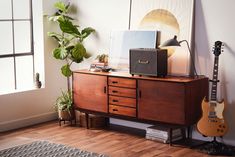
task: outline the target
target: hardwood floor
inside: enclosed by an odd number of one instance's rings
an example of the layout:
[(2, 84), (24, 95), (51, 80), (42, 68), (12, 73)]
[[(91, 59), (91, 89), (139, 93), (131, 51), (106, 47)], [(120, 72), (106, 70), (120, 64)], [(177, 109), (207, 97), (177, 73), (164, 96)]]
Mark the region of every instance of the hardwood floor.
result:
[(0, 134), (0, 146), (8, 141), (8, 144), (14, 143), (15, 145), (19, 143), (23, 143), (19, 141), (27, 139), (26, 141), (35, 140), (47, 140), (53, 142), (67, 145), (85, 150), (104, 154), (108, 155), (112, 157), (151, 157), (155, 156), (162, 157), (209, 157), (209, 155), (202, 154), (195, 150), (174, 146), (169, 146), (168, 144), (164, 144), (148, 140), (141, 136), (134, 134), (130, 134), (116, 131), (112, 130), (102, 129), (101, 130), (97, 129), (88, 129), (77, 126), (63, 125), (60, 127), (57, 121), (53, 121), (25, 128), (7, 132)]

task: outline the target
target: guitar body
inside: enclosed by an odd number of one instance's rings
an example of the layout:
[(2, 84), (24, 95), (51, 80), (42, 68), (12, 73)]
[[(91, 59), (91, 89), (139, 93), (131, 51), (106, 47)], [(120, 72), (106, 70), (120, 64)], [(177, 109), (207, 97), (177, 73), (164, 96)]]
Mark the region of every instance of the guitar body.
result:
[[(215, 137), (222, 136), (226, 134), (228, 130), (228, 125), (224, 118), (223, 114), (225, 109), (225, 103), (223, 102), (209, 102), (204, 99), (202, 103), (202, 110), (203, 114), (202, 117), (197, 124), (197, 128), (200, 133), (205, 136), (211, 136)], [(208, 116), (208, 113), (212, 112), (210, 111), (215, 112), (216, 114), (212, 116)], [(212, 111), (211, 106), (213, 106), (213, 111)], [(210, 105), (210, 103), (213, 103), (213, 105)]]
[(225, 107), (225, 103), (223, 102), (218, 102), (217, 99), (217, 83), (219, 82), (218, 77), (219, 56), (221, 53), (222, 42), (220, 41), (216, 41), (214, 47), (214, 56), (215, 54), (214, 62), (213, 75), (212, 80), (209, 81), (212, 82), (211, 89), (210, 101), (206, 101), (205, 97), (202, 103), (202, 111), (203, 113), (201, 118), (197, 124), (197, 129), (202, 135), (212, 137), (224, 136), (227, 133), (228, 129), (228, 125), (224, 118), (224, 115), (223, 115)]

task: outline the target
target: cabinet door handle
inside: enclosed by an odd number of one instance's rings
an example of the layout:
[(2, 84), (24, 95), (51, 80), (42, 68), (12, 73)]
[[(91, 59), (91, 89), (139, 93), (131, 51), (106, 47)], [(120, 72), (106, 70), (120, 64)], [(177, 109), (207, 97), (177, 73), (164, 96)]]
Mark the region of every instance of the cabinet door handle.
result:
[(140, 99), (142, 95), (142, 93), (139, 89), (139, 94), (138, 95)]
[(118, 102), (118, 100), (113, 99), (112, 101), (114, 102)]
[(112, 93), (118, 93), (118, 91), (114, 90), (113, 89)]
[(106, 93), (107, 89), (105, 85), (104, 88), (104, 93)]
[(118, 109), (113, 109), (113, 111), (118, 111)]
[(112, 81), (113, 84), (117, 84), (119, 82), (116, 81)]

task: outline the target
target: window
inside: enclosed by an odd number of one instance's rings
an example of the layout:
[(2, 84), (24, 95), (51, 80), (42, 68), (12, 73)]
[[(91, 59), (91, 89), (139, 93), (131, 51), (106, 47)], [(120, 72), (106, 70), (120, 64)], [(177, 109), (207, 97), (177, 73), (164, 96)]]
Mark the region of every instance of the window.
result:
[(0, 94), (10, 92), (16, 90), (22, 90), (29, 89), (33, 87), (34, 75), (34, 58), (33, 23), (32, 0), (0, 0), (0, 39), (1, 43), (0, 48)]

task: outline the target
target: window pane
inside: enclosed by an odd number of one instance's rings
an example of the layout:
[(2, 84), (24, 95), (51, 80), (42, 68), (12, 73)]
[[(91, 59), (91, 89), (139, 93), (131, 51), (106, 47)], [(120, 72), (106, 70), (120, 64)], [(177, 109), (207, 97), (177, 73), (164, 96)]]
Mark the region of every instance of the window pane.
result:
[(0, 94), (1, 94), (14, 90), (14, 62), (13, 58), (0, 58), (0, 69), (1, 73), (0, 80)]
[(12, 29), (12, 22), (0, 22), (0, 40), (1, 44), (0, 49), (0, 55), (4, 54), (8, 54), (13, 53), (13, 44)]
[(30, 26), (30, 22), (28, 21), (15, 21), (14, 24), (15, 41), (15, 53), (20, 53), (31, 52), (31, 47), (30, 30), (31, 32)]
[(17, 85), (17, 89), (28, 89), (33, 87), (33, 57), (31, 56), (24, 56), (22, 57), (16, 57), (16, 73), (17, 79), (16, 77)]
[(29, 1), (31, 0), (13, 0), (14, 17), (14, 19), (29, 19), (30, 17), (30, 10), (29, 7), (30, 9)]
[(11, 11), (12, 13), (11, 4), (11, 0), (0, 0), (0, 19), (12, 19), (12, 14)]

